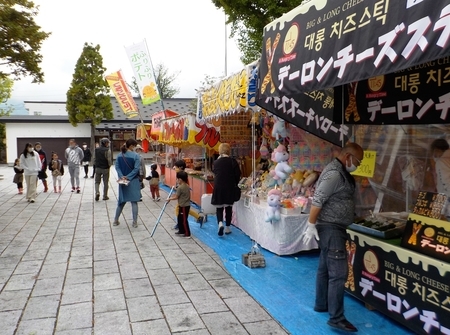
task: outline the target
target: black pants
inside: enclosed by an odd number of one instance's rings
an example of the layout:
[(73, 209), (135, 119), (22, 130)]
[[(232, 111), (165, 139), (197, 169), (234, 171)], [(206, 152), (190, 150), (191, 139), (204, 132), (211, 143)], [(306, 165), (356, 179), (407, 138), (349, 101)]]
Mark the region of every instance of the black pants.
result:
[(177, 216), (177, 220), (179, 232), (181, 234), (185, 234), (185, 236), (190, 236), (191, 234), (189, 226), (188, 218), (190, 209), (190, 205), (186, 207), (179, 207), (178, 215)]
[(95, 175), (96, 167), (97, 166), (93, 165), (93, 168), (92, 177), (96, 176)]
[[(232, 206), (226, 206), (225, 209), (225, 220), (226, 226), (231, 226), (232, 216)], [(218, 223), (221, 222), (225, 221), (224, 220), (223, 211), (224, 213), (224, 207), (220, 207), (216, 208), (216, 214)]]
[(84, 165), (84, 168), (85, 176), (88, 176), (89, 165)]

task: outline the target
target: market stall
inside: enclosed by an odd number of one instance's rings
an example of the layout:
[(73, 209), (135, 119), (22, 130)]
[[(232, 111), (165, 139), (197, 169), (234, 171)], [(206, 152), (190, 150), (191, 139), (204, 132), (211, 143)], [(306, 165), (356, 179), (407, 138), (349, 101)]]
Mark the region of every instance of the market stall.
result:
[[(361, 218), (349, 232), (351, 239), (348, 250), (351, 271), (347, 288), (350, 293), (420, 334), (449, 334), (448, 313), (448, 277), (450, 270), (449, 259), (437, 258), (442, 254), (450, 253), (448, 242), (450, 237), (447, 208), (441, 212), (443, 221), (431, 223), (422, 210), (419, 218), (411, 216), (416, 203), (426, 201), (420, 198), (426, 192), (442, 190), (443, 176), (450, 173), (448, 142), (450, 131), (450, 82), (449, 49), (450, 6), (446, 0), (424, 1), (331, 1), (313, 0), (307, 2), (265, 27), (259, 89), (258, 105), (288, 122), (337, 145), (343, 145), (349, 138), (365, 148), (364, 160), (357, 174), (357, 213)], [(381, 220), (377, 216), (383, 212), (390, 212), (393, 217), (405, 212), (409, 220), (402, 226), (399, 220), (391, 218)], [(328, 109), (328, 97), (334, 97), (334, 109)], [(430, 148), (436, 139), (443, 140), (438, 148)], [(311, 97), (323, 106), (307, 104)], [(436, 214), (437, 208), (428, 210)]]

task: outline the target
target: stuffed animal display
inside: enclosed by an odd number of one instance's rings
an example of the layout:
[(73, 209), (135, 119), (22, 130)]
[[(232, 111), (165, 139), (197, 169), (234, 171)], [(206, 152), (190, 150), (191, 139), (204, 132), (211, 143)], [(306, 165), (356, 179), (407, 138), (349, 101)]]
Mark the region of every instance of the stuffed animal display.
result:
[(275, 122), (273, 126), (272, 133), (272, 137), (276, 139), (275, 140), (279, 141), (286, 138), (287, 137), (287, 133), (285, 121), (279, 117), (273, 116), (273, 118)]
[(289, 158), (289, 154), (286, 150), (286, 148), (284, 145), (280, 145), (272, 152), (272, 161), (278, 162), (275, 168), (271, 173), (273, 177), (278, 183), (280, 185), (286, 180), (293, 171), (292, 167), (288, 165)]
[(280, 207), (282, 195), (281, 191), (277, 189), (273, 189), (268, 192), (267, 201), (268, 206), (266, 210), (265, 217), (265, 222), (278, 222), (281, 218)]

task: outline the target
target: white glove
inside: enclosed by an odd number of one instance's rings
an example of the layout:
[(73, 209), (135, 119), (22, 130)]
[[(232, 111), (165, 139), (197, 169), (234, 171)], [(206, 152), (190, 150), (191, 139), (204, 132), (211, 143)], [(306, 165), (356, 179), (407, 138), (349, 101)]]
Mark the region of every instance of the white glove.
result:
[(317, 229), (315, 224), (313, 224), (308, 221), (308, 225), (307, 229), (303, 234), (303, 240), (304, 244), (309, 244), (313, 237), (318, 240), (319, 240), (319, 237)]

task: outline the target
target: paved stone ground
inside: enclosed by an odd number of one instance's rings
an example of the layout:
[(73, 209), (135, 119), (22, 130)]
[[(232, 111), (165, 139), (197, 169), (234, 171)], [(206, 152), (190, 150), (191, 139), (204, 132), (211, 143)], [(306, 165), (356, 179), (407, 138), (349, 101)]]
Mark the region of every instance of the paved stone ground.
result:
[(93, 179), (82, 179), (82, 194), (70, 193), (69, 175), (63, 176), (63, 194), (43, 193), (42, 183), (38, 187), (39, 194), (34, 204), (27, 203), (23, 196), (17, 194), (16, 185), (12, 183), (13, 168), (0, 165), (0, 175), (5, 176), (0, 182), (0, 334), (5, 335), (29, 335), (146, 334), (164, 335), (169, 334), (227, 334), (253, 334), (263, 335), (288, 334), (253, 298), (246, 293), (224, 269), (218, 256), (209, 248), (194, 238), (190, 239), (174, 236), (172, 215), (174, 208), (169, 205), (153, 238), (149, 237), (164, 202), (152, 202), (147, 187), (139, 207), (139, 228), (131, 228), (131, 206), (127, 204), (119, 227), (110, 226), (115, 211), (117, 187), (112, 170), (109, 201), (94, 202)]

